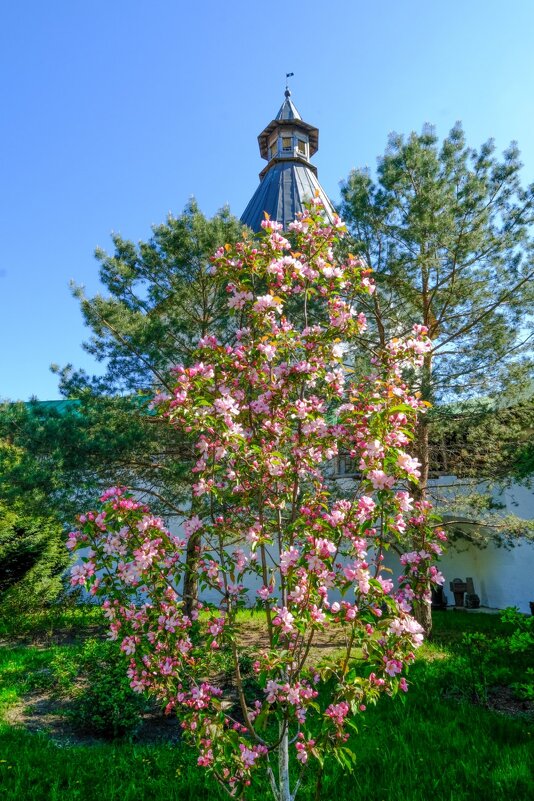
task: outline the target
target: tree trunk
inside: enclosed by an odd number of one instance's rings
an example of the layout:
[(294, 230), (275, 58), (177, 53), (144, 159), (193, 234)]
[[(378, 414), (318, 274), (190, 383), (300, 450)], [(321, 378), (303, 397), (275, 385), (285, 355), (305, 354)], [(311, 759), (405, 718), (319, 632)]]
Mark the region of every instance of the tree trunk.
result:
[[(426, 415), (421, 415), (418, 420), (416, 435), (417, 451), (417, 456), (421, 464), (421, 473), (419, 483), (414, 489), (414, 495), (417, 500), (425, 500), (427, 495), (430, 464), (429, 437), (429, 424)], [(431, 602), (422, 600), (414, 602), (413, 611), (414, 617), (423, 628), (426, 638), (430, 635), (432, 628)], [(432, 358), (429, 353), (425, 358), (422, 370), (421, 395), (423, 400), (430, 401), (431, 395)], [(425, 543), (414, 543), (416, 551), (424, 547)], [(426, 588), (430, 594), (430, 587)]]
[(279, 780), (278, 797), (279, 801), (292, 801), (291, 797), (289, 775), (289, 748), (288, 727), (286, 722), (280, 722), (280, 741), (278, 749), (279, 773)]
[(198, 599), (198, 565), (200, 541), (200, 532), (197, 531), (190, 536), (187, 543), (186, 554), (186, 568), (184, 578), (183, 596), (184, 598), (184, 611), (190, 617)]
[(428, 601), (415, 601), (413, 605), (413, 615), (417, 621), (422, 627), (425, 633), (425, 637), (428, 638), (432, 629), (432, 624), (431, 603)]

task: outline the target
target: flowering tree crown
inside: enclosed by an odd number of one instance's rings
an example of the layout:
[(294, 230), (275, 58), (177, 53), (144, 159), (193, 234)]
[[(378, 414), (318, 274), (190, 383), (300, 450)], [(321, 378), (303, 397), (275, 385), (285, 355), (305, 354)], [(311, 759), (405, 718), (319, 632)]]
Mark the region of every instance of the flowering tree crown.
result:
[[(194, 512), (183, 524), (183, 535), (177, 536), (122, 488), (112, 488), (101, 499), (101, 508), (80, 517), (80, 529), (70, 535), (70, 546), (92, 548), (74, 569), (72, 581), (102, 595), (112, 634), (128, 658), (132, 688), (154, 693), (179, 714), (184, 732), (199, 748), (198, 763), (210, 769), (232, 796), (242, 797), (256, 767), (265, 765), (276, 800), (293, 799), (308, 760), (332, 753), (345, 765), (352, 757), (345, 744), (354, 719), (382, 694), (408, 690), (404, 673), (422, 639), (422, 630), (410, 613), (414, 599), (427, 600), (430, 585), (443, 580), (433, 563), (445, 535), (432, 524), (428, 503), (415, 500), (410, 493), (418, 478), (418, 463), (408, 452), (416, 417), (423, 405), (404, 383), (403, 370), (416, 369), (431, 345), (421, 325), (373, 356), (373, 372), (362, 381), (353, 381), (344, 360), (345, 344), (366, 330), (365, 316), (354, 312), (354, 298), (376, 291), (370, 272), (360, 259), (350, 256), (341, 264), (334, 256), (334, 246), (344, 227), (339, 219), (326, 225), (317, 200), (283, 233), (280, 226), (267, 218), (261, 238), (218, 250), (212, 267), (226, 282), (236, 325), (230, 345), (208, 336), (199, 342), (192, 367), (175, 366), (172, 394), (158, 394), (153, 401), (155, 410), (188, 434), (195, 455)], [(196, 537), (200, 588), (218, 598), (217, 604), (199, 604), (187, 615), (183, 599), (184, 551), (190, 537)], [(358, 464), (359, 475), (348, 487), (329, 476), (328, 464), (342, 451)], [(247, 620), (239, 608), (256, 604), (262, 612), (248, 676), (244, 657), (251, 651), (242, 630)], [(384, 550), (408, 540), (414, 546), (401, 557), (402, 573), (396, 580), (383, 568)], [(336, 647), (334, 656), (318, 662), (313, 645), (327, 640)], [(288, 758), (292, 752), (299, 764), (299, 774), (291, 787)], [(232, 679), (220, 680), (221, 664), (231, 669)]]

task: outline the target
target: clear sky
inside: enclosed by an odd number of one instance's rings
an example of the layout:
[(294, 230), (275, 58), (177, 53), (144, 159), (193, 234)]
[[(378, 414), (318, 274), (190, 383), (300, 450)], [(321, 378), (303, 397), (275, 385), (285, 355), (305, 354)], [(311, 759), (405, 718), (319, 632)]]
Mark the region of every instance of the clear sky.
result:
[(476, 146), (493, 136), (500, 152), (513, 140), (518, 140), (524, 162), (523, 183), (534, 182), (534, 2), (528, 0), (357, 0), (278, 2), (195, 0), (4, 0), (0, 13), (0, 399), (58, 398), (56, 377), (48, 371), (51, 362), (94, 368), (80, 344), (88, 336), (68, 287), (70, 278), (85, 285), (90, 295), (99, 289), (94, 246), (109, 248), (112, 229), (134, 240), (149, 238), (151, 225), (163, 221), (169, 211), (180, 212), (192, 194), (208, 216), (227, 202), (238, 217), (257, 186), (261, 162), (256, 137), (277, 111), (283, 99), (285, 72), (294, 72), (291, 96), (304, 119), (320, 128), (320, 149), (315, 159), (321, 183), (335, 203), (339, 198), (339, 183), (353, 167), (374, 167), (391, 131), (407, 133), (430, 121), (442, 136), (461, 119), (470, 145)]

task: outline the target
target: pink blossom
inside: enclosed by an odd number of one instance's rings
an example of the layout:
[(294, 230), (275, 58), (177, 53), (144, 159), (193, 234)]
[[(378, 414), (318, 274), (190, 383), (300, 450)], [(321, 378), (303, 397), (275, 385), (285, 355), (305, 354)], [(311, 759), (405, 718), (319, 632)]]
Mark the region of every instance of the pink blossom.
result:
[(125, 493), (125, 487), (109, 487), (100, 497), (100, 501), (103, 503), (115, 497), (119, 497)]
[(267, 753), (267, 748), (260, 746), (255, 746), (251, 749), (247, 747), (241, 743), (239, 746), (241, 753), (241, 758), (244, 765), (248, 768), (253, 767), (256, 760), (262, 753)]
[(281, 687), (279, 683), (274, 680), (268, 680), (265, 690), (266, 694), (266, 699), (268, 703), (274, 703), (277, 698), (277, 694)]
[(197, 531), (201, 529), (203, 525), (203, 523), (197, 515), (184, 522), (183, 526), (186, 537), (189, 537)]
[(69, 533), (67, 542), (66, 546), (69, 550), (73, 550), (77, 547), (78, 543), (78, 538), (80, 535), (80, 533), (76, 531), (73, 531)]
[(228, 396), (224, 396), (219, 398), (214, 401), (214, 407), (217, 412), (224, 416), (230, 415), (233, 416), (239, 414), (239, 408), (234, 398)]
[(274, 609), (276, 616), (273, 621), (273, 625), (281, 627), (282, 631), (285, 633), (291, 633), (294, 629), (293, 622), (294, 624), (294, 617), (292, 613), (285, 607), (281, 609)]
[(131, 655), (135, 653), (136, 647), (136, 643), (135, 638), (130, 636), (125, 638), (122, 642), (121, 646), (121, 650), (127, 655)]
[[(86, 584), (87, 578), (90, 574), (88, 565), (84, 564), (77, 564), (72, 567), (71, 572), (71, 580), (70, 582), (72, 586), (83, 586)], [(94, 567), (92, 571), (94, 573)]]
[(308, 758), (308, 754), (305, 747), (304, 743), (297, 742), (295, 746), (297, 750), (297, 760), (303, 764), (307, 762)]
[(411, 564), (417, 564), (421, 558), (417, 552), (413, 551), (414, 552), (408, 552), (401, 555), (400, 560), (402, 565)]
[(363, 522), (364, 520), (368, 520), (372, 518), (376, 505), (373, 499), (367, 496), (363, 496), (358, 499), (357, 511), (358, 515), (358, 519)]
[(376, 288), (376, 286), (374, 282), (368, 277), (363, 277), (361, 280), (361, 286), (368, 291), (368, 294), (371, 295), (375, 292)]
[(208, 569), (205, 574), (211, 579), (218, 579), (219, 575), (219, 571), (220, 567), (219, 564), (212, 560), (210, 560)]
[(269, 294), (262, 296), (258, 296), (253, 308), (257, 312), (261, 312), (266, 311), (272, 309), (281, 314), (282, 308), (282, 302), (280, 299)]
[(379, 469), (375, 469), (370, 471), (368, 475), (372, 483), (374, 488), (380, 490), (386, 489), (390, 489), (394, 485), (395, 481), (395, 477), (386, 475), (384, 471)]
[(321, 610), (314, 604), (310, 608), (310, 614), (311, 618), (315, 623), (322, 624), (326, 621), (326, 617), (325, 613)]
[(242, 309), (245, 305), (247, 301), (253, 300), (254, 297), (252, 293), (248, 291), (234, 291), (233, 295), (229, 298), (228, 302), (228, 306), (231, 308)]
[(348, 714), (350, 710), (349, 706), (346, 702), (342, 702), (337, 704), (331, 704), (325, 711), (325, 715), (329, 717), (338, 727), (342, 727), (344, 725), (345, 719)]
[(296, 564), (300, 557), (298, 549), (293, 546), (291, 546), (288, 551), (281, 553), (280, 558), (280, 568), (282, 573), (285, 574)]
[(197, 760), (197, 765), (205, 767), (209, 767), (212, 763), (214, 759), (213, 751), (212, 748), (203, 750)]
[(394, 585), (392, 580), (388, 578), (383, 578), (382, 576), (378, 576), (377, 579), (381, 586), (383, 590), (386, 594), (390, 593), (393, 589)]
[(429, 570), (429, 574), (431, 582), (437, 585), (443, 585), (445, 581), (445, 577), (443, 575), (435, 566), (430, 566)]
[(401, 672), (402, 668), (402, 664), (399, 660), (393, 659), (388, 660), (384, 658), (385, 664), (386, 662), (385, 669), (386, 673), (392, 677)]
[(413, 507), (413, 499), (408, 492), (404, 491), (399, 491), (395, 493), (395, 499), (397, 502), (400, 509), (405, 512), (411, 511)]
[(316, 540), (314, 544), (314, 548), (317, 554), (323, 559), (329, 558), (331, 556), (336, 553), (337, 549), (333, 542), (325, 538), (321, 538)]
[(403, 452), (400, 452), (397, 458), (397, 463), (401, 469), (405, 471), (410, 477), (415, 478), (420, 478), (420, 472), (419, 467), (421, 466), (419, 461), (415, 458), (411, 457), (407, 454)]
[(260, 343), (258, 346), (258, 350), (263, 353), (267, 361), (272, 361), (276, 354), (276, 348), (272, 345), (265, 343)]
[(305, 222), (301, 219), (297, 219), (289, 224), (288, 229), (292, 231), (297, 231), (303, 233), (307, 233), (309, 226), (309, 224)]
[(283, 230), (283, 225), (275, 220), (272, 220), (267, 217), (261, 221), (261, 227), (267, 230), (277, 232)]

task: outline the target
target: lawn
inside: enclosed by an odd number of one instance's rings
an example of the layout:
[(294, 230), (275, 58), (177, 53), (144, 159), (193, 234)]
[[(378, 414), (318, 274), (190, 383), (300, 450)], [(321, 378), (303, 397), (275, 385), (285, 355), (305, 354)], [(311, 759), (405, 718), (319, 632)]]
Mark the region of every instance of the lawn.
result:
[[(343, 774), (336, 764), (328, 767), (319, 798), (340, 801), (469, 801), (473, 799), (529, 801), (534, 797), (534, 721), (531, 704), (510, 703), (510, 693), (503, 693), (503, 686), (518, 679), (524, 667), (520, 660), (503, 657), (488, 669), (483, 651), (470, 660), (462, 640), (464, 633), (506, 636), (507, 628), (493, 615), (448, 612), (434, 614), (434, 640), (423, 647), (409, 677), (412, 686), (403, 703), (386, 699), (362, 716), (359, 733), (352, 738), (351, 747), (358, 757), (354, 774)], [(196, 764), (196, 753), (180, 745), (175, 728), (167, 739), (109, 742), (89, 737), (63, 736), (46, 731), (45, 720), (41, 731), (29, 730), (19, 712), (46, 691), (51, 665), (75, 663), (82, 653), (84, 636), (97, 634), (100, 622), (98, 612), (78, 610), (6, 622), (0, 630), (0, 774), (1, 801), (94, 801), (167, 801), (226, 797)], [(309, 781), (298, 795), (302, 801), (313, 801), (313, 781)], [(253, 787), (248, 798), (255, 801), (269, 797), (265, 788)], [(479, 684), (481, 672), (490, 677), (486, 696)], [(498, 691), (490, 688), (497, 681)]]

